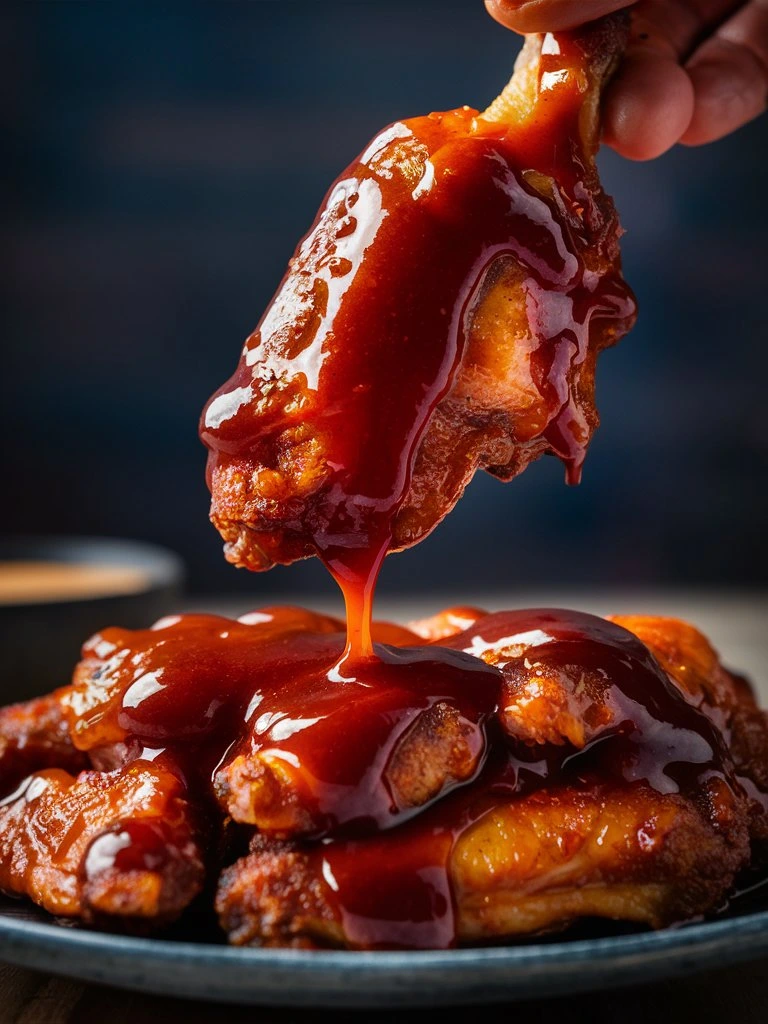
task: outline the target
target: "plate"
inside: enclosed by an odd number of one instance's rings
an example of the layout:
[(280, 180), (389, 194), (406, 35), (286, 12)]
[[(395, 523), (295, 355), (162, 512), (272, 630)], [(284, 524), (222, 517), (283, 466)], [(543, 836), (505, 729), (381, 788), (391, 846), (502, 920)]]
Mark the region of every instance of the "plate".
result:
[[(171, 937), (145, 939), (99, 933), (56, 922), (24, 901), (0, 898), (0, 960), (82, 980), (162, 995), (244, 1004), (300, 1007), (385, 1008), (491, 1003), (550, 997), (653, 981), (744, 961), (768, 954), (768, 888), (768, 883), (741, 897), (719, 918), (656, 932), (621, 931), (606, 924), (533, 943), (444, 951), (370, 952), (239, 949), (209, 941), (213, 930), (182, 924)], [(768, 683), (764, 669), (768, 655), (768, 595), (715, 592), (559, 591), (506, 595), (472, 595), (471, 603), (489, 607), (542, 606), (578, 607), (601, 614), (610, 611), (646, 611), (687, 617), (709, 633), (728, 663), (750, 673), (761, 692), (762, 704), (768, 704)], [(456, 602), (439, 596), (414, 602), (413, 609), (382, 601), (378, 616), (404, 620)], [(207, 601), (204, 609), (232, 615), (248, 610), (238, 605), (211, 607)]]
[[(661, 931), (553, 941), (511, 946), (440, 951), (370, 952), (243, 949), (203, 942), (126, 937), (93, 932), (41, 920), (26, 904), (7, 901), (0, 906), (0, 960), (82, 980), (163, 995), (244, 1004), (301, 1007), (370, 1008), (477, 1004), (549, 997), (649, 981), (732, 964), (768, 953), (768, 910), (763, 909)], [(768, 894), (763, 893), (761, 905), (768, 906)]]

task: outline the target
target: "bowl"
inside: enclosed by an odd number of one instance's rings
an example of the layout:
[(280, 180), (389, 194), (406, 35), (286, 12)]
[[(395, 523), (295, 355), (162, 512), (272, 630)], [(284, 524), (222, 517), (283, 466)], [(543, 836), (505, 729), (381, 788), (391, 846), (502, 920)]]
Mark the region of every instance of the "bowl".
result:
[(179, 597), (183, 578), (182, 562), (173, 552), (148, 544), (127, 540), (84, 537), (21, 537), (0, 539), (0, 704), (7, 704), (40, 695), (69, 682), (83, 642), (95, 632), (112, 624), (135, 629), (147, 626), (171, 610)]

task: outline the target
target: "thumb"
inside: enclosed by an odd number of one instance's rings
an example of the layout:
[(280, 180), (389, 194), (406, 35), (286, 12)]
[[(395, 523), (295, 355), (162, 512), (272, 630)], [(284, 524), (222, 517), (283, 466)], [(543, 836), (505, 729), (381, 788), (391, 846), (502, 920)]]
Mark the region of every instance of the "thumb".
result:
[(519, 33), (534, 33), (570, 29), (631, 5), (635, 0), (485, 0), (486, 8), (493, 18), (505, 26)]

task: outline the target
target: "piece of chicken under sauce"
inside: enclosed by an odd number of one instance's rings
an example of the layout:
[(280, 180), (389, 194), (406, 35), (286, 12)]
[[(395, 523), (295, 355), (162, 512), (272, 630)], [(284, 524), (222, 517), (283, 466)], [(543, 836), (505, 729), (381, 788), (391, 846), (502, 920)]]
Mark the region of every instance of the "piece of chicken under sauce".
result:
[(469, 107), (394, 123), (379, 134), (332, 186), (314, 225), (297, 249), (277, 294), (244, 348), (236, 374), (212, 397), (202, 417), (201, 436), (210, 450), (208, 472), (213, 497), (211, 518), (225, 540), (228, 560), (255, 571), (317, 553), (332, 565), (339, 551), (365, 551), (371, 560), (422, 539), (451, 510), (478, 467), (508, 481), (544, 452), (562, 458), (570, 481), (577, 482), (586, 448), (598, 420), (593, 400), (596, 355), (628, 331), (635, 318), (635, 302), (621, 275), (618, 241), (621, 231), (612, 201), (601, 188), (594, 160), (599, 140), (599, 98), (624, 46), (625, 21), (613, 16), (574, 33), (529, 37), (507, 89), (482, 115)]
[[(765, 784), (768, 720), (746, 683), (727, 672), (703, 635), (680, 620), (627, 615), (612, 622), (576, 612), (545, 609), (481, 615), (464, 631), (445, 632), (452, 610), (417, 625), (426, 634), (442, 632), (439, 643), (479, 657), (503, 675), (498, 719), (507, 741), (496, 739), (484, 776), (397, 828), (362, 838), (319, 843), (255, 833), (249, 854), (222, 872), (216, 903), (222, 925), (233, 944), (370, 947), (399, 945), (437, 947), (556, 931), (582, 918), (605, 918), (661, 927), (715, 910), (731, 892), (739, 872), (765, 863), (768, 798)], [(511, 775), (493, 765), (506, 743), (515, 767)]]

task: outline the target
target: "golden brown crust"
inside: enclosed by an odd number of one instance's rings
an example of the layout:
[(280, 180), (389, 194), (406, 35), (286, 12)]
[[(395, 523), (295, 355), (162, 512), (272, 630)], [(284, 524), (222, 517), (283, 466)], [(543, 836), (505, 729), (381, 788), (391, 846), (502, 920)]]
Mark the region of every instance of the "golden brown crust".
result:
[(638, 922), (658, 928), (717, 907), (732, 886), (735, 875), (748, 859), (748, 840), (742, 823), (724, 833), (704, 817), (692, 803), (678, 796), (662, 795), (642, 785), (613, 790), (609, 787), (544, 791), (493, 810), (458, 841), (452, 859), (452, 874), (459, 909), (459, 933), (466, 942), (501, 935), (534, 934), (561, 928), (582, 917), (601, 917)]
[(16, 793), (0, 807), (0, 888), (28, 897), (53, 914), (74, 916), (120, 929), (162, 925), (178, 916), (201, 889), (204, 875), (201, 838), (180, 780), (173, 774), (148, 762), (134, 762), (129, 768), (111, 773), (84, 771), (76, 778), (61, 769), (44, 770), (27, 778)]
[(670, 677), (711, 720), (724, 735), (737, 772), (750, 800), (749, 826), (753, 841), (758, 845), (757, 856), (764, 860), (768, 855), (768, 714), (758, 706), (752, 688), (746, 680), (729, 672), (721, 663), (716, 652), (706, 637), (690, 624), (673, 617), (618, 615), (609, 618), (635, 634), (646, 644)]
[(216, 909), (221, 925), (233, 945), (289, 946), (303, 948), (344, 945), (344, 933), (328, 899), (325, 881), (314, 872), (305, 853), (291, 844), (265, 840), (257, 836), (252, 843), (251, 853), (223, 871), (220, 878), (216, 898)]
[[(460, 942), (478, 942), (501, 937), (538, 934), (564, 928), (579, 918), (599, 917), (636, 922), (657, 928), (706, 912), (721, 903), (750, 854), (744, 822), (726, 789), (711, 794), (719, 806), (717, 817), (708, 818), (696, 805), (677, 795), (662, 795), (644, 785), (625, 787), (597, 786), (552, 788), (513, 801), (502, 801), (459, 837), (450, 859), (450, 879), (454, 895), (457, 933)], [(356, 946), (356, 941), (346, 934), (332, 893), (308, 847), (256, 837), (249, 854), (222, 873), (216, 904), (220, 922), (231, 941), (239, 945)]]
[(399, 808), (417, 808), (427, 805), (453, 784), (467, 781), (475, 775), (479, 766), (481, 752), (472, 741), (472, 730), (468, 723), (463, 722), (459, 711), (451, 705), (440, 702), (421, 714), (397, 745), (385, 769), (385, 780)]

